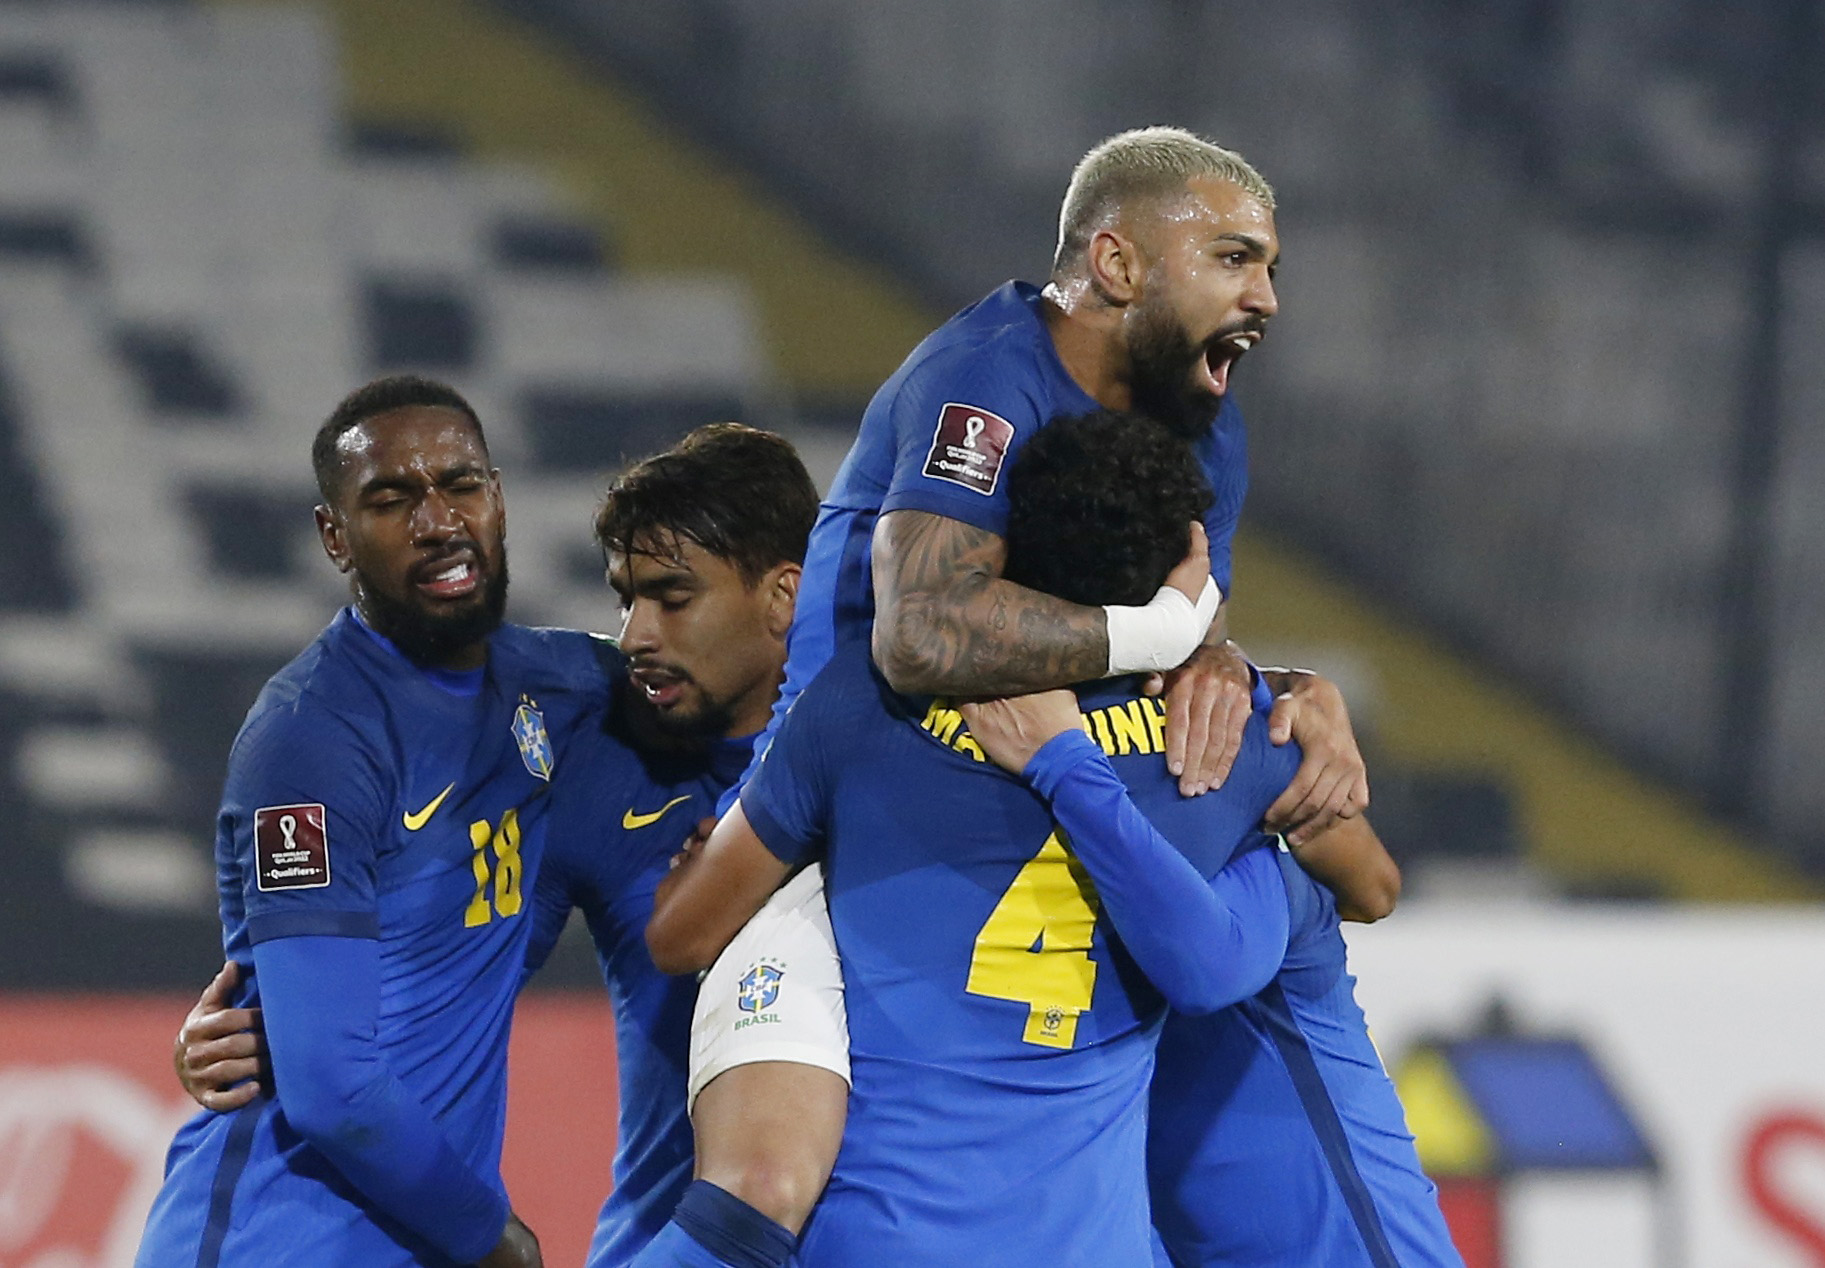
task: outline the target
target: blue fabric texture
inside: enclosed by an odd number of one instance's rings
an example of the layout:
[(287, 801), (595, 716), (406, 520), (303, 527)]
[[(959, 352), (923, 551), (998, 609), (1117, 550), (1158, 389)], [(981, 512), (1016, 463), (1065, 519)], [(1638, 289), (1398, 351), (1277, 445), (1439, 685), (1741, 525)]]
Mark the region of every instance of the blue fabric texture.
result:
[(736, 1268), (783, 1268), (797, 1241), (791, 1232), (745, 1202), (716, 1185), (699, 1178), (686, 1191), (674, 1216), (675, 1223), (722, 1260)]
[(494, 1247), (507, 1221), (509, 1203), (502, 1192), (459, 1157), (435, 1119), (388, 1069), (380, 1043), (381, 981), (379, 943), (371, 939), (313, 936), (278, 939), (255, 946), (254, 957), (262, 992), (274, 1080), (291, 1125), (384, 1213), (415, 1230), (458, 1263), (473, 1263)]
[[(1256, 847), (1229, 862), (1210, 883), (1136, 808), (1126, 788), (1094, 740), (1082, 731), (1069, 731), (1048, 741), (1029, 762), (1023, 776), (1048, 800), (1071, 850), (1092, 876), (1102, 906), (1129, 953), (1174, 1008), (1187, 1013), (1208, 1013), (1253, 995), (1269, 983), (1280, 966), (1287, 947), (1288, 913), (1284, 884), (1271, 850)], [(1257, 726), (1253, 743), (1267, 742)], [(1238, 821), (1238, 836), (1252, 826)]]
[(630, 1260), (619, 1261), (629, 1268), (737, 1268), (731, 1262), (718, 1256), (694, 1238), (676, 1222), (669, 1222)]

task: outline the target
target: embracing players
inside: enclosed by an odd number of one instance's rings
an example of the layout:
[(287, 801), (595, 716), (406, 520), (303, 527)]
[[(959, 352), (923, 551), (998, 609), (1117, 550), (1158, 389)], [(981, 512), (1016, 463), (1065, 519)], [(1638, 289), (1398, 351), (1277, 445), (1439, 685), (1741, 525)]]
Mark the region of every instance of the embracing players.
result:
[[(522, 940), (525, 976), (544, 962), (573, 907), (585, 916), (613, 1006), (622, 1109), (612, 1191), (603, 1207), (588, 1259), (593, 1266), (625, 1265), (672, 1215), (691, 1180), (694, 1148), (686, 1112), (687, 1036), (696, 983), (660, 974), (642, 940), (655, 889), (687, 835), (744, 768), (779, 687), (799, 570), (817, 502), (816, 488), (789, 444), (777, 436), (730, 423), (701, 427), (671, 449), (634, 465), (614, 483), (594, 525), (625, 613), (618, 653), (597, 642), (602, 690), (590, 713), (569, 734), (541, 821), (542, 864), (519, 875), (532, 929)], [(230, 969), (206, 993), (180, 1035), (176, 1061), (186, 1088), (209, 1108), (236, 1112), (262, 1094), (254, 1076), (269, 1075), (257, 1051), (258, 1007), (224, 1008), (234, 975)], [(306, 1244), (291, 1252), (300, 1264), (352, 1263), (337, 1251)], [(222, 1198), (221, 1206), (240, 1222), (262, 1195), (245, 1191)], [(425, 1044), (467, 1042), (461, 1034), (426, 1034)], [(584, 637), (543, 630), (538, 637), (563, 640)], [(282, 1107), (294, 1096), (285, 1082), (276, 1103)], [(501, 558), (494, 585), (504, 591), (504, 554)], [(374, 398), (379, 384), (351, 399)]]
[[(1137, 671), (1166, 671), (1165, 743), (1168, 765), (1188, 795), (1220, 785), (1239, 746), (1254, 674), (1211, 613), (1229, 582), (1230, 545), (1247, 480), (1242, 419), (1227, 396), (1232, 367), (1260, 338), (1278, 306), (1272, 280), (1279, 253), (1271, 188), (1241, 156), (1179, 129), (1151, 128), (1117, 135), (1091, 150), (1075, 170), (1065, 196), (1052, 278), (1044, 289), (1011, 282), (960, 313), (921, 344), (869, 403), (858, 438), (824, 502), (807, 557), (777, 721), (838, 647), (867, 641), (886, 680), (895, 690), (965, 696), (1031, 691)], [(1204, 513), (1210, 578), (1192, 594), (1168, 586), (1142, 601), (1092, 606), (1041, 593), (1005, 577), (1008, 463), (1053, 418), (1102, 408), (1142, 409), (1191, 446), (1215, 496)], [(817, 873), (799, 876), (713, 972), (700, 997), (700, 1027), (718, 1034), (698, 1055), (705, 1096), (720, 1101), (718, 1082), (773, 1082), (788, 1064), (841, 1070), (841, 1020), (826, 970), (798, 980), (832, 1005), (802, 1036), (709, 1016), (727, 1003), (716, 979), (768, 954), (818, 960)], [(1298, 739), (1304, 759), (1293, 781), (1267, 812), (1297, 848), (1368, 801), (1363, 768), (1337, 689), (1310, 674), (1269, 671), (1274, 743)], [(739, 1196), (787, 1232), (802, 1222), (807, 1206), (772, 1195), (800, 1196), (808, 1167), (777, 1133), (774, 1148), (752, 1145)], [(664, 963), (695, 964), (722, 942), (686, 920), (653, 943)], [(800, 1105), (820, 1097), (816, 1120), (826, 1121), (841, 1090), (826, 1079), (794, 1091)], [(757, 1086), (743, 1093), (749, 1105), (781, 1100), (781, 1092)], [(763, 865), (747, 881), (772, 884)], [(797, 1037), (798, 1057), (780, 1054)]]
[[(1256, 341), (1275, 305), (1270, 275), (1276, 256), (1271, 192), (1239, 157), (1175, 130), (1154, 129), (1115, 138), (1086, 157), (1066, 198), (1057, 266), (1046, 292), (1010, 284), (928, 339), (872, 404), (860, 438), (820, 517), (792, 641), (794, 683), (808, 680), (839, 641), (868, 632), (877, 594), (884, 620), (873, 628), (883, 665), (900, 686), (962, 692), (1046, 686), (1123, 669), (1168, 668), (1192, 653), (1192, 666), (1172, 678), (1163, 744), (1188, 791), (1220, 781), (1239, 746), (1246, 710), (1248, 670), (1215, 631), (1206, 647), (1195, 596), (1161, 592), (1145, 602), (1100, 607), (1068, 603), (1000, 579), (1006, 509), (1002, 470), (1020, 444), (1057, 412), (1142, 403), (1191, 435), (1220, 495), (1208, 517), (1211, 567), (1226, 583), (1229, 539), (1244, 483), (1240, 420), (1222, 398), (1232, 363)], [(1334, 815), (1367, 800), (1359, 761), (1335, 689), (1307, 675), (1275, 677), (1277, 738), (1295, 732), (1307, 759), (1271, 812), (1303, 843)], [(734, 1170), (731, 1187), (767, 1214), (809, 1208), (802, 1166), (783, 1187), (772, 1157)], [(796, 1063), (813, 1075), (832, 1073), (833, 1089), (815, 1094), (840, 1124), (842, 1086), (832, 1058)], [(786, 1117), (829, 1119), (790, 1099), (778, 1107)], [(724, 1118), (700, 1105), (699, 1128)], [(752, 998), (765, 998), (770, 983), (756, 977)], [(712, 1221), (743, 1213), (727, 1207), (708, 1212)], [(653, 701), (672, 694), (657, 674)]]
[[(1266, 692), (1258, 692), (1231, 777), (1220, 791), (1185, 799), (1167, 768), (1164, 713), (1135, 677), (963, 708), (893, 692), (858, 644), (839, 651), (800, 698), (734, 808), (664, 886), (649, 937), (669, 963), (672, 944), (726, 938), (791, 868), (821, 860), (846, 994), (854, 1093), (836, 1171), (797, 1248), (805, 1268), (866, 1262), (1116, 1266), (1150, 1262), (1151, 1217), (1164, 1237), (1163, 1264), (1454, 1265), (1458, 1262), (1345, 974), (1336, 903), (1280, 850), (1260, 819), (1294, 776), (1300, 755), (1268, 743)], [(1014, 463), (1007, 575), (1078, 602), (1133, 602), (1161, 583), (1195, 590), (1202, 561), (1179, 558), (1209, 495), (1186, 448), (1145, 418), (1105, 413), (1051, 423)], [(702, 987), (737, 999), (751, 1021), (769, 1022), (797, 977), (821, 974), (812, 944), (742, 931)], [(1314, 837), (1306, 856), (1349, 878), (1349, 902), (1385, 909), (1394, 869), (1364, 821), (1351, 818)], [(671, 1229), (639, 1262), (705, 1266), (763, 1261), (683, 1240)], [(1180, 1055), (1168, 1078), (1151, 1077), (1154, 1047), (1169, 1004)]]

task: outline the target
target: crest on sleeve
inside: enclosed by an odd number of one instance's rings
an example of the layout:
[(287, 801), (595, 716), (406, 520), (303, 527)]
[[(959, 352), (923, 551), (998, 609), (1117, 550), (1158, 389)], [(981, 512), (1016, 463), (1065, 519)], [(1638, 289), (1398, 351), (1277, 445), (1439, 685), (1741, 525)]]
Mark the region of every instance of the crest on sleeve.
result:
[(778, 997), (780, 983), (783, 978), (784, 966), (764, 960), (755, 963), (739, 981), (737, 1003), (740, 1010), (749, 1013), (758, 1013), (772, 1006)]
[(923, 470), (924, 476), (950, 482), (986, 496), (993, 494), (1008, 447), (1014, 435), (1014, 426), (998, 415), (975, 406), (948, 402), (941, 410), (932, 446)]
[(549, 781), (554, 765), (553, 751), (540, 711), (530, 697), (522, 696), (513, 718), (512, 729), (523, 763), (531, 774), (540, 779)]
[(324, 805), (319, 802), (258, 808), (254, 814), (254, 837), (257, 889), (263, 892), (325, 887), (331, 880)]

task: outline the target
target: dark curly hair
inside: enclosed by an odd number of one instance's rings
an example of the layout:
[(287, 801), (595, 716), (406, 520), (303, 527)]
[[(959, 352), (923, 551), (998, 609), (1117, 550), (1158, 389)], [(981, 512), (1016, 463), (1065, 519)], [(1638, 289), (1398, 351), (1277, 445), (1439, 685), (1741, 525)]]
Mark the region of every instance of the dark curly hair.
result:
[(595, 535), (604, 553), (624, 555), (664, 550), (673, 537), (687, 540), (736, 567), (750, 583), (781, 562), (802, 563), (819, 504), (818, 490), (791, 444), (776, 434), (734, 423), (716, 423), (696, 428), (674, 447), (633, 464), (613, 483), (596, 515)]
[(1006, 579), (1082, 605), (1146, 604), (1189, 548), (1189, 522), (1202, 517), (1214, 498), (1190, 445), (1153, 419), (1131, 412), (1106, 410), (1079, 416), (1059, 417), (1040, 429), (1023, 447), (1009, 473)]

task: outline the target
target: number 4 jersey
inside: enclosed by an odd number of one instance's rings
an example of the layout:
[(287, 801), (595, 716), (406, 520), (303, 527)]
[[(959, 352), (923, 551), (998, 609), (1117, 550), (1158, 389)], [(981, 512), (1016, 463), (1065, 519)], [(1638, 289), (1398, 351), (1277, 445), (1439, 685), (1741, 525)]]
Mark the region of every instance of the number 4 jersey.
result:
[[(580, 633), (505, 626), (491, 638), (487, 669), (466, 676), (420, 671), (345, 610), (309, 648), (270, 681), (248, 716), (230, 758), (216, 842), (225, 951), (243, 967), (239, 1006), (266, 1006), (277, 1062), (276, 1000), (252, 971), (256, 950), (294, 938), (375, 943), (379, 954), (378, 1007), (352, 982), (323, 1028), (363, 1030), (393, 1096), (436, 1148), (478, 1192), (500, 1191), (498, 1168), (505, 1109), (507, 1033), (530, 926), (531, 889), (543, 844), (552, 783), (566, 778), (568, 743), (580, 727), (599, 722), (614, 650)], [(451, 1261), (433, 1247), (458, 1240), (452, 1213), (426, 1203), (417, 1229), (387, 1213), (299, 1135), (285, 1115), (289, 1092), (281, 1069), (276, 1094), (231, 1115), (201, 1114), (178, 1131), (140, 1251), (140, 1265), (441, 1264)], [(500, 1231), (484, 1209), (472, 1234), (484, 1252)], [(431, 1164), (420, 1156), (383, 1160), (404, 1178)]]
[[(1145, 1155), (1147, 1090), (1164, 1003), (1111, 933), (1088, 875), (1064, 845), (1045, 802), (1018, 779), (985, 762), (954, 711), (898, 698), (876, 675), (861, 645), (839, 652), (798, 701), (740, 800), (760, 840), (789, 863), (822, 853), (848, 1005), (854, 1092), (847, 1131), (832, 1180), (801, 1241), (799, 1260), (808, 1268), (865, 1263), (1105, 1266), (1151, 1262)], [(1249, 745), (1221, 796), (1172, 800), (1167, 816), (1196, 815), (1199, 824), (1160, 824), (1173, 837), (1196, 828), (1212, 851), (1226, 854), (1244, 842), (1297, 763), (1297, 752)], [(1132, 679), (1102, 684), (1081, 696), (1094, 737), (1107, 753), (1163, 766), (1164, 719), (1156, 701), (1135, 699)]]

